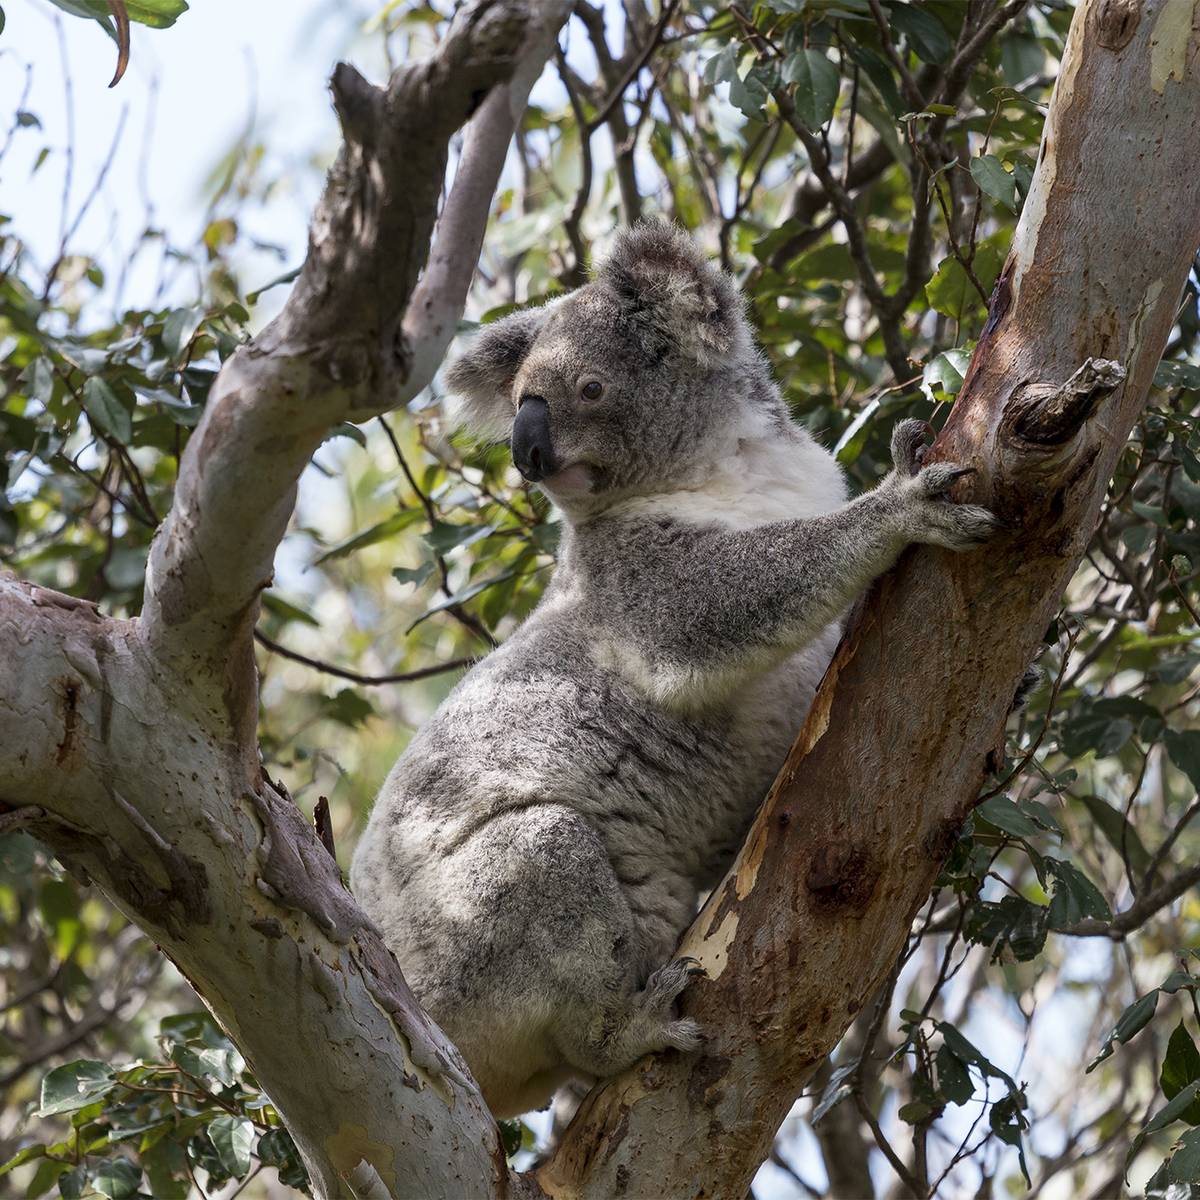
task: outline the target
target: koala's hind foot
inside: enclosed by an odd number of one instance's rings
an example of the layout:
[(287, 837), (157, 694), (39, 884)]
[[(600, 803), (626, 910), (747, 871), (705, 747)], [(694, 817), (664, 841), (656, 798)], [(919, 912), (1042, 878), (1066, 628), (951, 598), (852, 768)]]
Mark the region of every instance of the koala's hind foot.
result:
[(705, 973), (696, 960), (684, 957), (672, 960), (651, 975), (641, 990), (609, 1002), (586, 1026), (560, 1034), (563, 1053), (573, 1065), (591, 1075), (603, 1077), (617, 1073), (647, 1054), (672, 1048), (686, 1052), (696, 1049), (704, 1038), (698, 1022), (676, 1016), (675, 1002), (692, 978)]
[(973, 473), (973, 468), (947, 462), (940, 462), (924, 466), (926, 423), (916, 420), (906, 420), (898, 423), (893, 432), (891, 444), (894, 472), (885, 483), (897, 497), (904, 534), (909, 541), (937, 545), (956, 551), (966, 550), (986, 542), (1001, 526), (1001, 522), (987, 509), (980, 506), (953, 503), (946, 497), (958, 478)]

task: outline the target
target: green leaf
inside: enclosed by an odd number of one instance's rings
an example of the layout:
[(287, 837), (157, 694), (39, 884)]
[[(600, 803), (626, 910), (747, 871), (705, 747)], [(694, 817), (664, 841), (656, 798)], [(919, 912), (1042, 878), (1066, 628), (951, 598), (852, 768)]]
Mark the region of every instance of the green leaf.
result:
[(994, 1064), (952, 1024), (942, 1021), (934, 1021), (935, 1026), (942, 1035), (944, 1043), (962, 1062), (974, 1065), (987, 1075), (1004, 1081), (1012, 1093), (1018, 1089), (1013, 1078)]
[(920, 59), (928, 63), (940, 63), (946, 61), (953, 49), (953, 44), (948, 33), (937, 18), (927, 11), (912, 4), (908, 0), (898, 3), (892, 3), (888, 9), (889, 23), (904, 34), (910, 46)]
[(795, 85), (793, 97), (798, 116), (809, 130), (817, 131), (832, 118), (839, 92), (840, 80), (837, 68), (822, 52), (814, 49), (802, 49), (791, 55), (783, 66), (783, 81)]
[(172, 359), (178, 359), (190, 343), (205, 315), (204, 310), (197, 307), (174, 309), (168, 316), (163, 326), (162, 341), (164, 349)]
[(104, 379), (98, 376), (93, 376), (86, 381), (83, 391), (83, 405), (89, 418), (100, 432), (106, 434), (122, 444), (128, 444), (132, 438), (132, 416)]
[(703, 71), (703, 79), (711, 84), (730, 82), (737, 76), (737, 46), (732, 42), (725, 45), (721, 51), (706, 62)]
[(25, 1195), (27, 1199), (43, 1195), (57, 1184), (60, 1196), (67, 1200), (74, 1200), (82, 1195), (86, 1179), (86, 1167), (80, 1166), (68, 1172), (68, 1164), (51, 1159), (44, 1159), (38, 1166), (31, 1180), (26, 1186)]
[(284, 622), (295, 621), (313, 627), (320, 627), (320, 622), (312, 615), (298, 606), (271, 592), (267, 592), (262, 595), (263, 608)]
[(1161, 715), (1156, 708), (1134, 697), (1122, 696), (1097, 699), (1084, 698), (1064, 724), (1061, 735), (1061, 745), (1064, 753), (1073, 758), (1080, 757), (1091, 750), (1099, 757), (1109, 756), (1116, 753), (1139, 729), (1144, 737), (1155, 738), (1161, 728)]
[(970, 160), (970, 172), (979, 188), (993, 200), (1013, 212), (1017, 210), (1016, 194), (1017, 190), (1015, 177), (1006, 171), (999, 159), (993, 155), (985, 154)]
[(274, 278), (259, 288), (246, 293), (246, 302), (252, 305), (256, 304), (261, 295), (266, 291), (278, 286), (293, 282), (299, 277), (302, 267), (296, 267)]
[(512, 578), (521, 573), (516, 567), (484, 579), (476, 581), (450, 596), (443, 599), (430, 607), (413, 621), (406, 629), (407, 633), (431, 616), (446, 609), (464, 604), (487, 590)]
[(948, 1101), (956, 1105), (962, 1105), (969, 1101), (974, 1094), (974, 1086), (965, 1063), (954, 1054), (947, 1045), (943, 1044), (937, 1052), (936, 1059), (939, 1091)]
[(148, 1147), (142, 1146), (140, 1158), (147, 1179), (149, 1192), (157, 1200), (186, 1200), (191, 1190), (186, 1150), (175, 1138), (163, 1137)]
[(1160, 986), (1161, 991), (1170, 994), (1174, 994), (1182, 989), (1194, 991), (1200, 986), (1200, 978), (1191, 975), (1183, 970), (1176, 970), (1169, 975)]
[(124, 1157), (100, 1162), (92, 1170), (92, 1185), (96, 1191), (112, 1200), (127, 1200), (138, 1192), (142, 1176), (141, 1169)]
[(937, 1110), (933, 1106), (922, 1100), (916, 1100), (906, 1103), (898, 1109), (897, 1116), (904, 1122), (915, 1125), (923, 1122), (936, 1114)]
[(1117, 852), (1126, 856), (1131, 867), (1139, 873), (1143, 872), (1151, 859), (1135, 828), (1122, 814), (1098, 796), (1084, 795), (1079, 798), (1100, 831)]
[(249, 1170), (255, 1133), (253, 1125), (247, 1118), (230, 1115), (217, 1118), (208, 1125), (208, 1133), (222, 1164), (230, 1175), (241, 1179)]
[(42, 1143), (36, 1143), (22, 1149), (0, 1166), (0, 1177), (14, 1169), (38, 1158), (44, 1157), (48, 1147)]
[(1200, 1129), (1192, 1129), (1183, 1134), (1179, 1140), (1176, 1148), (1167, 1165), (1167, 1174), (1170, 1181), (1182, 1184), (1193, 1184), (1200, 1183)]
[(190, 7), (185, 0), (126, 0), (127, 11), (131, 21), (159, 29), (171, 26)]
[[(1160, 1081), (1163, 1093), (1168, 1099), (1172, 1099), (1188, 1085), (1200, 1079), (1200, 1054), (1181, 1020), (1170, 1037), (1160, 1070)], [(1184, 1111), (1182, 1119), (1192, 1126), (1200, 1126), (1200, 1100)]]
[(367, 440), (364, 431), (357, 426), (349, 422), (340, 422), (331, 429), (324, 440), (328, 441), (340, 437), (346, 437), (355, 442), (360, 446), (366, 448)]
[(414, 568), (394, 568), (391, 573), (397, 581), (403, 584), (411, 584), (419, 586), (429, 578), (433, 570), (433, 563), (425, 562)]
[(85, 1165), (81, 1165), (59, 1177), (59, 1194), (63, 1200), (78, 1200), (83, 1194), (83, 1190), (88, 1184), (88, 1169)]
[(1164, 732), (1164, 742), (1171, 760), (1188, 778), (1194, 787), (1200, 790), (1200, 730), (1191, 729), (1179, 731), (1169, 729)]
[(316, 559), (314, 565), (320, 565), (326, 562), (342, 558), (354, 552), (392, 537), (423, 518), (423, 511), (417, 507), (401, 511), (335, 545)]
[(735, 76), (730, 82), (729, 98), (731, 103), (743, 113), (749, 120), (763, 120), (762, 110), (768, 95), (768, 89), (758, 69), (754, 67), (743, 80)]
[(956, 396), (961, 389), (969, 364), (971, 355), (970, 351), (963, 349), (953, 349), (939, 354), (924, 367), (922, 382), (922, 390), (928, 399), (934, 402)]
[(1114, 1049), (1113, 1042), (1125, 1044), (1129, 1041), (1148, 1024), (1156, 1010), (1160, 993), (1158, 989), (1154, 989), (1125, 1009), (1115, 1026), (1105, 1039), (1099, 1051), (1086, 1068), (1085, 1073), (1089, 1073), (1102, 1062), (1112, 1055)]
[(1054, 889), (1049, 911), (1050, 929), (1061, 929), (1070, 927), (1085, 919), (1092, 918), (1103, 921), (1112, 921), (1112, 912), (1103, 896), (1091, 881), (1072, 864), (1058, 859), (1046, 857), (1045, 863), (1054, 879)]
[(49, 404), (52, 398), (54, 382), (53, 368), (50, 360), (43, 356), (39, 356), (30, 363), (22, 375), (27, 385), (29, 396), (44, 406)]
[(435, 554), (442, 555), (459, 546), (468, 545), (494, 532), (496, 527), (491, 525), (455, 524), (439, 521), (434, 523), (431, 530), (422, 538)]
[[(982, 315), (986, 304), (958, 259), (952, 253), (941, 261), (933, 278), (925, 287), (926, 298), (931, 306), (945, 315), (961, 321), (971, 314)], [(1003, 264), (1008, 236), (1007, 232), (981, 240), (977, 245), (971, 267), (983, 291), (989, 294)]]
[(810, 1123), (815, 1125), (834, 1107), (851, 1094), (851, 1086), (846, 1081), (855, 1071), (857, 1064), (838, 1066), (833, 1071), (823, 1090), (821, 1095), (810, 1116)]
[(192, 1040), (189, 1044), (175, 1044), (171, 1047), (169, 1056), (172, 1061), (193, 1075), (211, 1078), (224, 1086), (230, 1086), (237, 1082), (237, 1077), (244, 1068), (244, 1061), (238, 1051), (232, 1047), (218, 1048), (206, 1047)]
[(1188, 363), (1172, 361), (1161, 361), (1156, 369), (1153, 381), (1155, 387), (1165, 389), (1179, 387), (1191, 390), (1200, 390), (1200, 366)]
[(1013, 1088), (1009, 1094), (993, 1104), (989, 1114), (989, 1124), (993, 1132), (1000, 1140), (1017, 1149), (1020, 1168), (1028, 1186), (1032, 1186), (1027, 1166), (1021, 1133), (1028, 1128), (1029, 1123), (1022, 1110), (1026, 1106), (1023, 1091)]
[(867, 48), (851, 44), (850, 53), (852, 60), (862, 68), (884, 104), (895, 117), (899, 117), (906, 109), (899, 92), (895, 77), (889, 64), (879, 55)]
[(1180, 1118), (1183, 1113), (1195, 1100), (1200, 1089), (1200, 1080), (1196, 1080), (1184, 1088), (1150, 1119), (1147, 1125), (1133, 1140), (1127, 1153), (1125, 1163), (1126, 1171), (1149, 1135), (1159, 1131)]
[(376, 715), (376, 710), (364, 696), (350, 688), (340, 690), (333, 698), (326, 698), (323, 704), (325, 715), (341, 724), (351, 727), (357, 727), (365, 723), (367, 719)]
[(969, 941), (993, 947), (993, 961), (999, 960), (1007, 947), (1018, 962), (1030, 961), (1039, 955), (1044, 947), (1047, 931), (1047, 908), (1031, 903), (1020, 896), (1007, 895), (997, 903), (977, 900), (969, 906), (964, 927), (964, 934)]
[(1017, 837), (1025, 837), (1037, 835), (1039, 830), (1032, 820), (1020, 810), (1014, 802), (1005, 795), (993, 797), (979, 805), (974, 811), (1001, 831)]
[(43, 1078), (38, 1116), (42, 1117), (77, 1111), (105, 1095), (117, 1085), (112, 1069), (104, 1063), (93, 1060), (76, 1060), (53, 1069)]
[(197, 1041), (211, 1049), (233, 1049), (233, 1045), (225, 1035), (210, 1013), (204, 1009), (191, 1012), (179, 1013), (163, 1018), (159, 1024), (159, 1036), (170, 1042), (180, 1042)]
[(258, 1158), (266, 1165), (275, 1167), (279, 1174), (280, 1182), (286, 1186), (308, 1190), (307, 1175), (297, 1149), (290, 1135), (285, 1129), (277, 1128), (268, 1131), (260, 1137), (257, 1148)]

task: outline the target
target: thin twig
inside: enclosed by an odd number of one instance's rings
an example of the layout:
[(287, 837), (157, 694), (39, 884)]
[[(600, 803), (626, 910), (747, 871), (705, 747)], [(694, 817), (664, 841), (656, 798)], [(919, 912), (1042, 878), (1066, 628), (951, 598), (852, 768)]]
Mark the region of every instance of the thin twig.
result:
[(416, 681), (470, 666), (476, 659), (469, 657), (457, 658), (446, 662), (406, 672), (378, 675), (368, 675), (301, 654), (282, 645), (256, 629), (254, 638), (269, 651), (327, 674), (364, 685), (373, 686)]

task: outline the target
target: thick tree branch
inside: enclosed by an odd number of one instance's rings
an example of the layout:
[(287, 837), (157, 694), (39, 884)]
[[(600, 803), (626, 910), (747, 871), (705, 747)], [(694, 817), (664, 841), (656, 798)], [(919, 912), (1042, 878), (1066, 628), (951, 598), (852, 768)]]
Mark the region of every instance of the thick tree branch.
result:
[[(261, 335), (226, 362), (182, 461), (174, 506), (153, 547), (148, 571), (143, 626), (151, 650), (180, 666), (207, 689), (206, 703), (247, 746), (253, 744), (253, 688), (243, 681), (251, 670), (250, 635), (259, 592), (270, 579), (274, 554), (293, 507), (296, 481), (330, 427), (342, 420), (363, 420), (409, 399), (427, 383), (444, 352), (465, 298), (495, 185), (515, 122), (567, 9), (565, 1), (479, 0), (462, 8), (432, 59), (401, 68), (379, 89), (344, 65), (333, 74), (332, 89), (345, 140), (313, 219), (307, 261), (282, 313)], [(456, 182), (447, 202), (434, 255), (425, 268), (452, 133), (474, 112)]]
[[(910, 552), (878, 588), (829, 669), (810, 716), (737, 861), (680, 945), (709, 972), (685, 993), (684, 1011), (704, 1024), (711, 1038), (699, 1055), (653, 1057), (590, 1094), (540, 1179), (551, 1195), (600, 1198), (650, 1182), (659, 1194), (741, 1196), (796, 1095), (885, 977), (985, 777), (989, 750), (999, 744), (1010, 699), (1086, 546), (1116, 461), (1145, 401), (1200, 234), (1192, 132), (1200, 121), (1200, 28), (1165, 19), (1167, 0), (1142, 0), (1132, 36), (1114, 39), (1104, 25), (1127, 7), (1086, 0), (1074, 17), (1030, 195), (960, 397), (932, 455), (975, 466), (961, 497), (991, 505), (1010, 531), (983, 551), (957, 558), (928, 548)], [(1117, 362), (1126, 374), (1076, 406), (1061, 385), (1089, 360)], [(1030, 387), (1046, 388), (1033, 425), (1049, 438), (1026, 438)], [(700, 1141), (720, 1152), (696, 1156)]]
[[(242, 1049), (299, 1146), (318, 1196), (501, 1197), (530, 1189), (509, 1176), (498, 1131), (457, 1052), (419, 1007), (379, 934), (346, 891), (336, 864), (289, 796), (261, 771), (255, 735), (257, 695), (252, 638), (259, 597), (292, 508), (298, 477), (333, 423), (383, 412), (425, 384), (443, 350), (461, 308), (512, 127), (567, 11), (557, 0), (477, 0), (462, 7), (434, 57), (396, 71), (386, 88), (375, 88), (349, 67), (338, 67), (331, 85), (345, 140), (314, 218), (306, 264), (281, 317), (226, 363), (182, 461), (174, 506), (152, 549), (142, 620), (108, 621), (91, 605), (6, 578), (0, 579), (0, 653), (11, 666), (0, 692), (0, 812), (35, 833), (79, 876), (92, 880), (172, 958)], [(453, 132), (477, 111), (441, 229), (440, 252), (423, 276)], [(296, 1072), (297, 1034), (320, 1049)], [(417, 296), (423, 305), (406, 338), (403, 324)]]

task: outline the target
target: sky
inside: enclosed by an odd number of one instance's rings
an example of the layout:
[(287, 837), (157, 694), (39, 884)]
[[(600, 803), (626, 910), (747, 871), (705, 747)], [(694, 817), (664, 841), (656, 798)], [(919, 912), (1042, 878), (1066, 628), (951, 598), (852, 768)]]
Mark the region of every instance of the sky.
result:
[[(281, 162), (302, 163), (316, 153), (330, 155), (338, 133), (325, 82), (335, 59), (350, 55), (377, 79), (384, 73), (377, 41), (360, 32), (377, 6), (364, 0), (196, 0), (171, 30), (132, 26), (130, 66), (119, 86), (109, 89), (117, 50), (96, 23), (63, 16), (46, 0), (6, 0), (7, 24), (0, 38), (0, 114), (11, 114), (18, 106), (36, 115), (42, 125), (18, 128), (0, 164), (0, 211), (11, 216), (41, 265), (52, 261), (61, 236), (70, 118), (75, 128), (67, 222), (72, 221), (116, 145), (99, 193), (72, 242), (108, 262), (117, 262), (150, 222), (184, 246), (195, 241), (204, 221), (207, 180), (238, 137), (251, 123)], [(281, 246), (288, 266), (299, 262), (318, 177), (308, 171), (294, 173), (266, 209), (251, 212), (251, 235)], [(124, 299), (132, 304), (147, 300), (155, 274), (148, 263), (130, 279)], [(263, 283), (281, 271), (274, 256), (262, 255)], [(251, 255), (244, 281), (253, 288), (257, 263)], [(39, 170), (33, 169), (44, 146), (50, 150)]]

